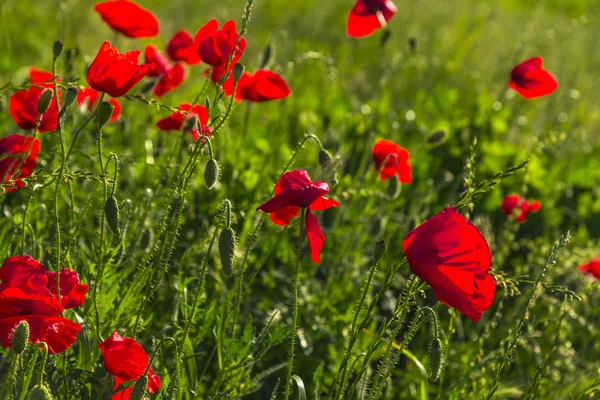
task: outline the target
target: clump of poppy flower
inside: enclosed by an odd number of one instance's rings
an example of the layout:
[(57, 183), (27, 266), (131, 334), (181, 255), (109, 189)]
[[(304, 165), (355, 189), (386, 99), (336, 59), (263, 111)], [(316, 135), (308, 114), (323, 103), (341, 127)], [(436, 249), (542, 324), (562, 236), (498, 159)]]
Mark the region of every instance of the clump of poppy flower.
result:
[(108, 1), (96, 4), (94, 9), (111, 28), (127, 37), (136, 38), (152, 37), (157, 35), (159, 31), (159, 25), (155, 16), (149, 11), (141, 7), (137, 3), (127, 0), (118, 0), (114, 1)]
[(37, 159), (41, 146), (40, 141), (36, 138), (13, 134), (0, 139), (0, 183), (4, 184), (10, 182), (14, 188), (7, 188), (9, 192), (24, 186), (22, 179), (31, 175), (36, 167)]
[(348, 17), (346, 30), (347, 36), (352, 37), (359, 38), (371, 35), (372, 33), (386, 25), (387, 21), (391, 19), (397, 11), (396, 5), (390, 0), (357, 0)]
[(401, 183), (412, 183), (411, 170), (411, 165), (409, 161), (409, 153), (408, 151), (392, 141), (384, 139), (379, 139), (376, 142), (372, 150), (372, 155), (375, 165), (376, 171), (380, 172), (380, 179), (385, 180), (396, 175)]
[(513, 68), (510, 75), (510, 80), (509, 87), (514, 90), (526, 99), (532, 99), (548, 95), (554, 92), (558, 88), (558, 83), (554, 77), (546, 70), (542, 68), (542, 57), (535, 57), (524, 61)]
[(495, 292), (495, 282), (489, 271), (491, 264), (491, 253), (488, 243), (480, 231), (454, 208), (448, 207), (410, 232), (403, 240), (404, 253), (413, 272), (428, 283), (439, 301), (456, 309), (475, 322), (480, 319), (484, 311), (491, 307)]
[(588, 263), (584, 264), (579, 267), (579, 270), (595, 278), (596, 279), (600, 280), (600, 256), (598, 256)]
[(516, 222), (524, 222), (529, 214), (530, 213), (539, 211), (541, 207), (541, 202), (536, 200), (532, 201), (529, 201), (523, 198), (516, 194), (512, 194), (504, 197), (501, 206), (501, 210), (504, 214), (509, 215), (516, 215)]
[(217, 21), (213, 19), (199, 29), (195, 36), (195, 42), (199, 57), (206, 63), (214, 67), (220, 67), (226, 65), (232, 53), (233, 57), (230, 66), (234, 65), (242, 55), (246, 47), (246, 40), (242, 37), (237, 44), (239, 35), (236, 30), (236, 23), (232, 20), (227, 21), (220, 30)]
[(153, 89), (153, 93), (157, 96), (161, 96), (177, 88), (185, 79), (185, 70), (182, 64), (178, 62), (173, 65), (167, 59), (155, 46), (150, 45), (145, 48), (145, 64), (154, 64), (154, 68), (148, 76), (158, 78), (158, 82)]

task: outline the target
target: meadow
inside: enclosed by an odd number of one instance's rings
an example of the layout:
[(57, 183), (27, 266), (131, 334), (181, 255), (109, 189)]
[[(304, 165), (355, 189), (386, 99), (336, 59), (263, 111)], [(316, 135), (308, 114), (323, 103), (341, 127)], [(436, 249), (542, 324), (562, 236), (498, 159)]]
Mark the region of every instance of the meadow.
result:
[(600, 397), (600, 143), (600, 51), (600, 3), (592, 0), (329, 0), (136, 1), (93, 2), (74, 0), (0, 0), (0, 399), (538, 399), (592, 399)]

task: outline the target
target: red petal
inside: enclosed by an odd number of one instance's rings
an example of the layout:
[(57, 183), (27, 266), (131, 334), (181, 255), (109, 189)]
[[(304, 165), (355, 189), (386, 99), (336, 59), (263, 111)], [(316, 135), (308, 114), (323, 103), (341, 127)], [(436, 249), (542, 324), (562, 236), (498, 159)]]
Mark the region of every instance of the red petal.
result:
[(508, 215), (512, 215), (513, 211), (520, 203), (520, 196), (516, 194), (512, 194), (504, 197), (504, 198), (501, 205), (501, 210), (504, 214)]
[(307, 210), (305, 219), (306, 223), (306, 231), (310, 248), (311, 255), (311, 259), (316, 263), (320, 263), (320, 253), (324, 245), (325, 240), (325, 236), (322, 231), (320, 227), (317, 219), (308, 208)]
[(391, 0), (358, 0), (348, 16), (347, 27), (346, 34), (350, 37), (354, 37), (358, 38), (370, 35), (376, 30), (382, 27), (381, 22), (378, 17), (376, 12), (378, 9), (386, 22), (390, 20), (396, 12), (397, 8)]
[(22, 320), (28, 321), (30, 332), (29, 341), (35, 343), (46, 342), (50, 354), (60, 353), (71, 347), (75, 341), (78, 333), (82, 326), (62, 317), (58, 316), (23, 315), (13, 317), (0, 319), (0, 339), (4, 347), (11, 347), (12, 343), (12, 332)]
[(131, 38), (152, 37), (157, 35), (159, 31), (158, 21), (150, 11), (144, 9), (132, 1), (108, 1), (103, 3), (99, 3), (94, 7), (104, 21), (114, 30), (121, 33), (126, 36)]
[(525, 61), (514, 67), (511, 73), (511, 80), (508, 86), (515, 90), (526, 99), (531, 99), (548, 95), (555, 91), (558, 87), (558, 83), (554, 77), (547, 71), (542, 68), (542, 60), (539, 56)]
[(123, 381), (137, 380), (143, 374), (149, 362), (147, 354), (141, 345), (135, 339), (120, 336), (116, 330), (112, 335), (103, 342), (98, 345), (100, 347), (106, 370), (113, 375)]
[(337, 207), (341, 204), (338, 201), (324, 197), (321, 197), (311, 204), (310, 205), (310, 210), (315, 211), (325, 210), (330, 208), (333, 207)]
[(378, 139), (374, 145), (372, 151), (372, 155), (375, 165), (375, 169), (380, 172), (380, 178), (384, 180), (396, 175), (398, 175), (398, 177), (402, 183), (408, 183), (412, 182), (411, 175), (411, 169), (409, 161), (409, 152), (397, 144), (389, 140), (383, 139)]
[(266, 70), (259, 70), (252, 74), (245, 75), (245, 79), (241, 79), (238, 84), (240, 88), (240, 96), (244, 99), (255, 102), (260, 102), (281, 99), (291, 96), (292, 92), (283, 78), (274, 72)]

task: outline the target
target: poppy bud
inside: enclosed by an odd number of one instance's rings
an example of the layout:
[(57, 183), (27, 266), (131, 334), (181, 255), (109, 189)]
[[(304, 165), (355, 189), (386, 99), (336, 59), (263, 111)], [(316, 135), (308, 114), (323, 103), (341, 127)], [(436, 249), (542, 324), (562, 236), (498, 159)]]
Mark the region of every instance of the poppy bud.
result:
[(12, 340), (12, 349), (14, 353), (18, 354), (22, 354), (26, 347), (29, 337), (30, 331), (28, 322), (23, 319), (15, 329), (13, 333)]
[(70, 86), (72, 87), (69, 87), (64, 97), (63, 102), (63, 107), (68, 107), (76, 98), (79, 91), (76, 87)]
[(374, 252), (373, 254), (374, 258), (374, 262), (379, 262), (379, 261), (387, 250), (387, 245), (385, 241), (381, 240), (376, 243), (376, 244), (374, 248)]
[(233, 73), (234, 81), (237, 82), (240, 80), (244, 72), (244, 68), (243, 64), (239, 63), (236, 63), (234, 66)]
[(42, 385), (39, 385), (34, 387), (30, 392), (29, 390), (28, 400), (52, 400), (52, 396), (50, 392), (47, 387)]
[(103, 101), (99, 108), (98, 113), (96, 117), (97, 121), (100, 126), (104, 126), (109, 120), (112, 114), (113, 110), (113, 106), (110, 102), (106, 101)]
[(391, 33), (392, 34), (390, 29), (387, 28), (383, 30), (381, 38), (380, 45), (382, 48), (388, 42), (391, 37)]
[(223, 272), (225, 276), (231, 276), (232, 272), (232, 267), (234, 258), (235, 244), (236, 240), (235, 233), (232, 228), (226, 227), (220, 232), (218, 247), (219, 245), (219, 251)]
[(445, 362), (443, 346), (439, 338), (434, 338), (430, 345), (429, 352), (429, 357), (430, 381), (436, 381), (441, 373), (444, 367)]
[(204, 174), (205, 184), (208, 189), (212, 189), (218, 180), (220, 171), (219, 165), (217, 161), (213, 159), (209, 159), (206, 164)]
[(62, 52), (64, 45), (62, 41), (60, 40), (56, 40), (53, 44), (53, 54), (54, 58), (58, 58)]
[(439, 145), (445, 142), (447, 138), (447, 134), (446, 131), (442, 130), (438, 130), (429, 134), (427, 138), (427, 143), (432, 145), (435, 146)]
[(272, 54), (272, 48), (271, 44), (267, 44), (264, 49), (263, 52), (261, 64), (259, 69), (265, 69), (269, 64), (271, 60)]
[(409, 47), (412, 52), (414, 52), (416, 51), (417, 43), (417, 39), (413, 37), (410, 37), (409, 40)]
[(327, 150), (323, 149), (321, 149), (318, 154), (319, 162), (322, 168), (326, 168), (330, 164), (332, 160), (332, 156), (331, 155)]
[(50, 105), (52, 98), (53, 92), (50, 90), (45, 90), (39, 98), (37, 105), (38, 112), (41, 114), (45, 113), (48, 109)]
[(399, 181), (396, 177), (392, 177), (391, 179), (388, 179), (387, 194), (389, 198), (393, 200), (397, 199), (401, 192), (401, 185)]
[(142, 400), (144, 397), (146, 393), (146, 389), (148, 384), (148, 376), (146, 375), (142, 375), (138, 380), (133, 387), (132, 392), (131, 390), (130, 400)]
[(148, 228), (143, 231), (140, 240), (140, 245), (142, 249), (148, 249), (148, 248), (153, 241), (154, 236), (152, 230)]
[(158, 80), (154, 79), (148, 79), (141, 87), (140, 92), (141, 94), (145, 94), (151, 91), (155, 86), (158, 82)]
[(184, 127), (184, 131), (187, 132), (193, 130), (196, 126), (198, 122), (198, 119), (196, 115), (192, 115), (191, 117), (186, 120)]
[(110, 196), (105, 203), (105, 214), (107, 222), (110, 228), (114, 234), (119, 235), (120, 233), (120, 229), (119, 225), (120, 219), (120, 212), (118, 202), (114, 196)]

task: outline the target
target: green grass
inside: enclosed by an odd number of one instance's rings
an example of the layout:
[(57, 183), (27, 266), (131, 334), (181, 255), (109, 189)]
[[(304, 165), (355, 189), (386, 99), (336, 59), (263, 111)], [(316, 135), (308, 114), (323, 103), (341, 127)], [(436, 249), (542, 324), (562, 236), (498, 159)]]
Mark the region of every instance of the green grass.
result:
[[(315, 134), (334, 156), (334, 169), (320, 168), (317, 145), (308, 140), (289, 169), (306, 169), (314, 180), (339, 181), (329, 194), (342, 205), (318, 214), (327, 239), (320, 266), (311, 262), (306, 247), (300, 267), (300, 311), (294, 372), (304, 384), (308, 399), (326, 398), (344, 356), (357, 298), (366, 280), (376, 242), (384, 238), (389, 247), (373, 279), (366, 304), (380, 296), (366, 333), (362, 332), (350, 358), (349, 384), (373, 383), (385, 345), (374, 352), (363, 376), (358, 377), (363, 354), (382, 335), (381, 324), (393, 315), (397, 299), (407, 287), (410, 269), (401, 263), (403, 235), (447, 205), (454, 204), (465, 189), (464, 178), (473, 171), (477, 183), (528, 159), (528, 165), (474, 200), (469, 215), (490, 242), (498, 285), (494, 304), (476, 324), (436, 300), (429, 288), (421, 288), (411, 300), (407, 321), (413, 318), (419, 306), (435, 307), (448, 360), (439, 380), (431, 383), (425, 373), (431, 336), (430, 322), (425, 320), (393, 370), (383, 397), (391, 399), (484, 399), (505, 356), (511, 356), (494, 398), (580, 399), (598, 396), (600, 288), (576, 268), (600, 253), (600, 140), (598, 27), (600, 6), (591, 0), (516, 1), (437, 0), (395, 1), (400, 9), (390, 24), (392, 37), (380, 47), (381, 32), (360, 41), (345, 37), (345, 20), (353, 1), (313, 1), (255, 0), (247, 35), (248, 47), (241, 61), (251, 71), (259, 67), (265, 45), (274, 48), (270, 68), (284, 75), (294, 94), (287, 100), (260, 104), (236, 104), (230, 118), (212, 142), (222, 173), (217, 187), (207, 191), (203, 178), (204, 151), (186, 193), (173, 195), (173, 182), (189, 157), (187, 146), (176, 147), (176, 158), (168, 163), (170, 150), (177, 145), (177, 134), (157, 131), (154, 123), (170, 111), (143, 102), (124, 99), (122, 121), (104, 128), (104, 158), (114, 152), (120, 161), (116, 197), (122, 208), (123, 235), (120, 239), (105, 227), (102, 280), (97, 288), (100, 323), (97, 328), (91, 289), (84, 307), (64, 314), (85, 326), (67, 357), (49, 356), (44, 380), (57, 398), (107, 398), (113, 380), (103, 367), (97, 343), (115, 330), (139, 340), (149, 353), (163, 335), (181, 339), (199, 282), (202, 290), (181, 361), (183, 398), (269, 398), (273, 390), (282, 399), (292, 313), (291, 290), (299, 223), (281, 229), (265, 218), (252, 237), (261, 215), (254, 209), (272, 195), (273, 186), (304, 135)], [(85, 85), (85, 71), (103, 41), (115, 38), (86, 1), (0, 1), (0, 83), (22, 84), (30, 66), (50, 70), (53, 40), (62, 39), (66, 46), (58, 65), (60, 76)], [(58, 200), (63, 265), (79, 272), (81, 281), (93, 288), (98, 271), (103, 199), (93, 123), (84, 131), (68, 164), (69, 184), (61, 184)], [(29, 198), (25, 251), (55, 270), (54, 183), (44, 187), (61, 162), (57, 134), (41, 133), (42, 147), (34, 180), (27, 188), (0, 197), (0, 259), (20, 254), (23, 213)], [(116, 39), (118, 50), (141, 49), (150, 42), (162, 48), (178, 28), (194, 32), (211, 18), (242, 20), (244, 1), (141, 1), (160, 18), (161, 34), (151, 40)], [(392, 201), (370, 162), (370, 150), (377, 137), (392, 139), (410, 151), (414, 180)], [(561, 84), (552, 96), (528, 102), (507, 89), (509, 71), (517, 62), (538, 54)], [(233, 226), (238, 238), (233, 277), (223, 276), (217, 246), (207, 253), (212, 236), (219, 227), (223, 199), (233, 203)], [(523, 193), (542, 202), (542, 209), (521, 225), (509, 220), (498, 209), (504, 194)], [(204, 82), (203, 65), (188, 69), (188, 79), (177, 91), (158, 100), (169, 107), (193, 100)], [(178, 359), (168, 343), (155, 359), (154, 370), (162, 377), (164, 399)], [(535, 288), (534, 303), (527, 303), (555, 242), (569, 230), (572, 238)], [(1, 90), (0, 136), (19, 132), (7, 109), (11, 90)], [(447, 132), (448, 140), (435, 148), (424, 142), (428, 134), (440, 128)], [(66, 116), (66, 140), (85, 118), (74, 110)], [(526, 310), (525, 324), (510, 355), (504, 352)], [(10, 352), (0, 347), (0, 382), (9, 369)], [(476, 136), (475, 163), (470, 172), (464, 168)], [(389, 289), (381, 291), (389, 270), (395, 271)], [(78, 51), (69, 63), (64, 56), (70, 48)], [(164, 237), (162, 219), (173, 224)], [(416, 51), (409, 50), (408, 38), (416, 38)], [(543, 366), (548, 370), (536, 379), (536, 371)], [(66, 397), (63, 373), (69, 377)], [(23, 391), (18, 379), (15, 394)], [(226, 101), (214, 112), (224, 112)], [(137, 328), (136, 316), (144, 303)]]

